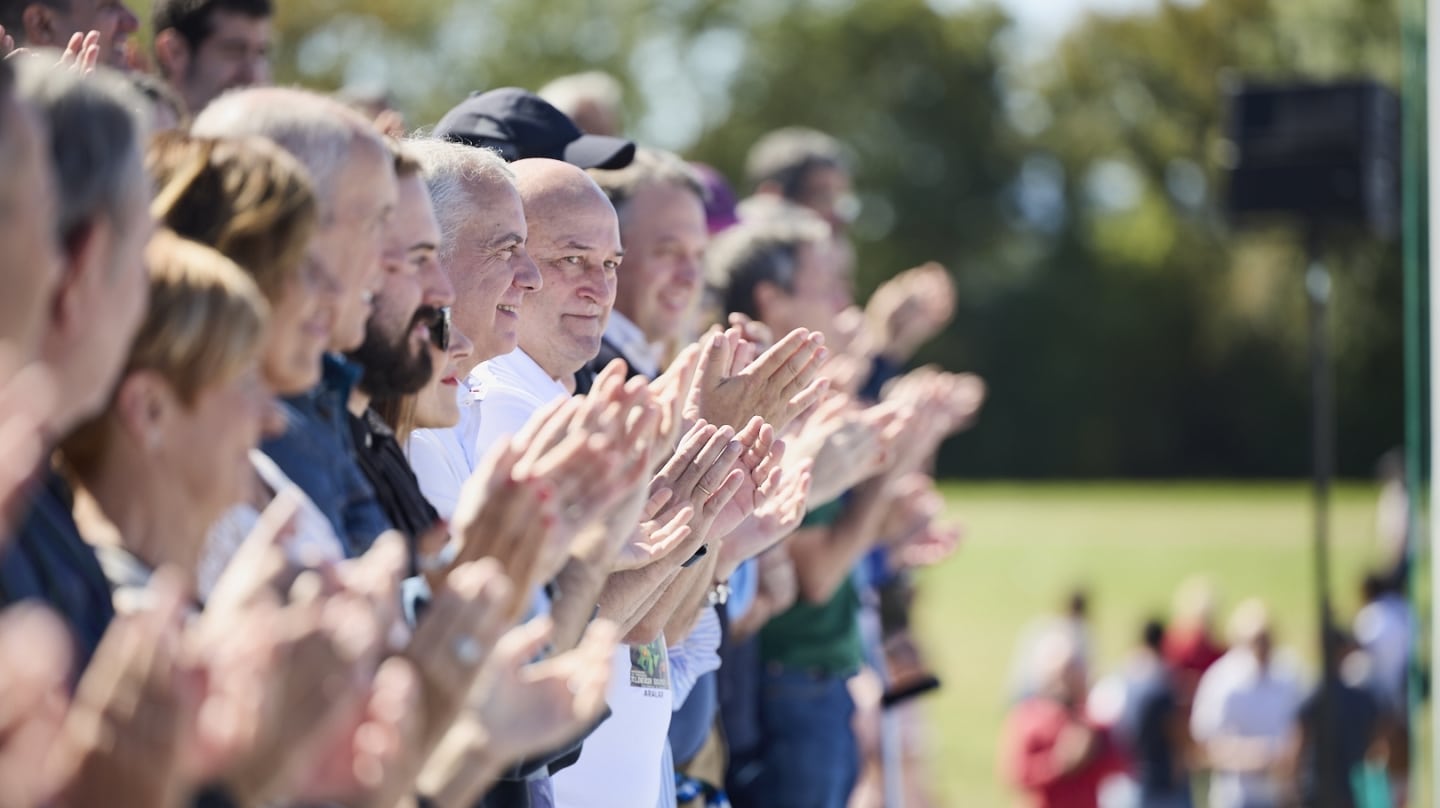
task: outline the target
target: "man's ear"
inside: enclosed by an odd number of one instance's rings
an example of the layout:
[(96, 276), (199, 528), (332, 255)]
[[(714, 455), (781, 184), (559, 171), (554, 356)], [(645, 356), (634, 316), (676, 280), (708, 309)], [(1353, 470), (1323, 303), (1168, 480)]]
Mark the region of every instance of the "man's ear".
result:
[(168, 28), (156, 34), (154, 42), (154, 48), (157, 65), (162, 76), (168, 79), (186, 74), (191, 58), (189, 43), (174, 28)]
[(22, 44), (27, 47), (49, 47), (64, 48), (68, 43), (68, 35), (60, 30), (60, 23), (55, 10), (40, 2), (31, 2), (22, 9), (21, 16), (22, 29), (25, 40)]
[(103, 277), (109, 266), (107, 259), (113, 240), (113, 232), (108, 217), (96, 216), (82, 224), (69, 234), (62, 245), (64, 260), (62, 274), (55, 292), (52, 314), (52, 326), (66, 332), (85, 328), (92, 306), (103, 305), (103, 291), (107, 286), (107, 279)]

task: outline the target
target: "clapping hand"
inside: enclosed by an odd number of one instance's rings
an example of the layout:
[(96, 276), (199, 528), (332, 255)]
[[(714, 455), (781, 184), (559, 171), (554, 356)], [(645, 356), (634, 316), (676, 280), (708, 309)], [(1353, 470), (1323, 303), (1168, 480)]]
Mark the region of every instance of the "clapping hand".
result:
[(928, 366), (910, 372), (888, 384), (883, 394), (887, 401), (914, 401), (927, 396), (933, 397), (940, 408), (944, 411), (946, 420), (945, 434), (954, 434), (973, 425), (986, 398), (987, 390), (984, 381), (978, 375), (967, 373), (950, 373)]
[(642, 521), (628, 541), (624, 544), (615, 560), (610, 566), (610, 571), (623, 571), (640, 569), (686, 547), (692, 556), (704, 537), (697, 537), (697, 542), (692, 545), (685, 544), (695, 533), (688, 525), (697, 510), (691, 505), (669, 513), (669, 521), (662, 523), (655, 518), (672, 495), (670, 489), (662, 488), (653, 494), (643, 513)]
[(668, 490), (671, 494), (653, 518), (661, 523), (668, 523), (676, 513), (688, 506), (695, 512), (689, 521), (691, 532), (689, 542), (702, 543), (712, 535), (711, 529), (723, 511), (744, 484), (746, 475), (736, 464), (744, 448), (734, 437), (734, 430), (727, 426), (718, 428), (701, 420), (695, 424), (680, 443), (680, 447), (651, 482), (651, 491)]
[(599, 718), (605, 707), (605, 693), (611, 677), (612, 660), (619, 638), (617, 625), (604, 619), (590, 622), (580, 643), (572, 650), (533, 662), (550, 638), (551, 628), (549, 618), (539, 618), (509, 631), (497, 647), (493, 664), (487, 666), (483, 690), (477, 689), (472, 702), (487, 730), (506, 745), (508, 752), (518, 760), (542, 752), (573, 740)]
[[(71, 37), (56, 66), (61, 69), (75, 70), (87, 74), (93, 73), (98, 65), (100, 52), (100, 31), (90, 31), (84, 34), (77, 32)], [(0, 58), (9, 59), (30, 55), (31, 51), (25, 48), (16, 48), (14, 38), (0, 25)]]
[(539, 663), (532, 661), (551, 637), (551, 620), (543, 617), (511, 629), (501, 639), (470, 695), (470, 709), (452, 726), (418, 777), (418, 789), (440, 808), (466, 808), (475, 804), (502, 766), (554, 748), (578, 735), (597, 720), (605, 707), (604, 695), (611, 676), (611, 658), (616, 647), (617, 631), (613, 624), (602, 620), (591, 623), (578, 647)]
[(907, 361), (919, 347), (943, 330), (954, 317), (956, 297), (954, 284), (946, 268), (934, 261), (898, 274), (879, 287), (871, 297), (866, 307), (866, 317), (873, 335), (880, 345), (880, 352), (898, 362)]
[(921, 468), (933, 454), (955, 425), (954, 393), (950, 374), (916, 374), (916, 381), (891, 389), (885, 400), (902, 408), (894, 427), (897, 431), (887, 458), (885, 473), (893, 480)]
[(893, 402), (870, 407), (859, 407), (846, 395), (834, 394), (801, 421), (795, 435), (787, 440), (791, 447), (790, 456), (813, 459), (813, 480), (808, 494), (810, 506), (817, 506), (833, 500), (854, 486), (882, 471), (889, 461), (900, 432), (902, 406)]
[(161, 570), (151, 579), (149, 609), (134, 615), (120, 615), (112, 622), (78, 686), (53, 762), (58, 782), (63, 782), (59, 803), (68, 806), (110, 805), (122, 794), (126, 805), (166, 807), (181, 805), (193, 787), (186, 761), (194, 739), (193, 717), (199, 708), (199, 680), (181, 659), (181, 639), (185, 600), (180, 576), (173, 570)]
[(64, 725), (69, 701), (69, 673), (73, 654), (71, 639), (63, 622), (46, 608), (31, 602), (23, 602), (0, 612), (0, 692), (5, 695), (0, 701), (0, 782), (6, 785), (0, 792), (0, 808), (29, 808), (50, 803), (58, 784), (47, 778), (44, 763)]
[(306, 572), (295, 584), (292, 603), (281, 607), (277, 600), (255, 600), (239, 613), (204, 613), (190, 648), (190, 656), (206, 666), (207, 696), (196, 717), (199, 740), (195, 764), (203, 780), (221, 782), (243, 804), (256, 804), (307, 789), (326, 796), (350, 788), (349, 780), (335, 773), (345, 769), (382, 648), (382, 628), (365, 598), (349, 593), (325, 594), (316, 573)]
[(517, 440), (495, 445), (480, 469), (466, 483), (458, 500), (452, 525), (454, 557), (423, 561), (432, 590), (442, 589), (457, 566), (487, 558), (492, 558), (509, 580), (507, 603), (502, 606), (502, 613), (510, 619), (517, 617), (527, 604), (530, 592), (551, 574), (549, 556), (555, 554), (555, 533), (558, 520), (556, 490), (547, 478), (520, 475), (516, 470), (524, 454)]
[(609, 563), (632, 533), (648, 496), (646, 483), (662, 445), (663, 406), (656, 403), (649, 384), (642, 377), (623, 381), (623, 364), (617, 361), (608, 366), (598, 379), (579, 418), (579, 434), (594, 442), (605, 442), (610, 463), (604, 470), (586, 462), (567, 462), (555, 467), (554, 473), (572, 481), (568, 487), (576, 493), (574, 508), (582, 512), (570, 526), (577, 538), (569, 556), (603, 566)]
[(827, 355), (823, 334), (798, 328), (750, 362), (755, 346), (744, 339), (738, 329), (733, 329), (711, 334), (706, 340), (685, 412), (687, 419), (708, 421), (737, 428), (757, 415), (778, 430), (783, 430), (795, 417), (821, 399), (829, 382), (816, 376)]
[(770, 549), (799, 527), (807, 510), (807, 502), (812, 481), (813, 461), (807, 459), (791, 464), (785, 463), (784, 441), (774, 440), (767, 451), (763, 441), (751, 446), (742, 462), (751, 471), (737, 498), (747, 498), (749, 513), (724, 538), (716, 574), (717, 579), (726, 580), (741, 563)]
[[(510, 624), (516, 598), (515, 589), (494, 560), (483, 559), (461, 565), (449, 573), (446, 586), (438, 590), (421, 619), (405, 655), (421, 674), (425, 717), (422, 761), (457, 717), (467, 694), (500, 636)], [(530, 597), (527, 589), (522, 596)]]
[(908, 567), (928, 566), (940, 562), (953, 553), (958, 544), (962, 531), (958, 526), (942, 523), (940, 519), (944, 509), (944, 500), (936, 488), (934, 479), (925, 474), (917, 472), (903, 476), (891, 484), (888, 494), (891, 499), (888, 511), (881, 529), (884, 544), (891, 548), (890, 557), (897, 566)]
[(100, 32), (92, 30), (85, 34), (77, 32), (71, 37), (59, 61), (57, 66), (63, 69), (75, 70), (85, 74), (93, 73), (98, 65), (100, 52)]

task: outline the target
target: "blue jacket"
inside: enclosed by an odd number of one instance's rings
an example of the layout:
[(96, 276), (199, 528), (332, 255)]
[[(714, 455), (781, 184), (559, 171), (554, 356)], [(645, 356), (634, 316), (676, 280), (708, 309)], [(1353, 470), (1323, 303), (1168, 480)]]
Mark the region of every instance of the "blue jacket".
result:
[(350, 393), (360, 376), (360, 367), (338, 356), (326, 354), (321, 383), (312, 391), (280, 401), (287, 420), (286, 430), (278, 437), (263, 441), (261, 448), (312, 500), (330, 521), (350, 557), (358, 556), (367, 550), (378, 536), (392, 527), (371, 486), (358, 466), (346, 407)]
[(56, 473), (50, 471), (31, 505), (31, 509), (0, 560), (0, 608), (28, 600), (42, 602), (55, 610), (71, 630), (76, 652), (72, 681), (76, 681), (90, 662), (106, 629), (115, 615), (109, 583), (92, 549), (82, 538), (71, 514), (72, 493), (67, 483)]

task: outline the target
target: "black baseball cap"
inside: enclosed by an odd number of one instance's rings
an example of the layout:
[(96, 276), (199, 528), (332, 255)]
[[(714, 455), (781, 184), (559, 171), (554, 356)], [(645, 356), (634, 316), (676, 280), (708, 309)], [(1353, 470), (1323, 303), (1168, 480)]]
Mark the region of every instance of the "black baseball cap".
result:
[(581, 168), (617, 169), (626, 167), (632, 162), (636, 147), (633, 142), (615, 137), (585, 134), (566, 115), (538, 96), (522, 89), (510, 87), (472, 94), (444, 115), (433, 134), (446, 140), (474, 146), (494, 148), (508, 161), (530, 158), (549, 158), (565, 161)]

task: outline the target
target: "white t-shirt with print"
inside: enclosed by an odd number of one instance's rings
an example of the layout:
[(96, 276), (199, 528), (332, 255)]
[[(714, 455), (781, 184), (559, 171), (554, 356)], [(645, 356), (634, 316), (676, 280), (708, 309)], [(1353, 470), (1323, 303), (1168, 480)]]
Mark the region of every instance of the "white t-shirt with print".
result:
[(647, 645), (619, 646), (612, 660), (612, 678), (606, 697), (612, 714), (586, 739), (578, 762), (553, 776), (557, 808), (646, 808), (655, 804), (660, 794), (660, 766), (672, 713), (673, 700), (668, 652), (663, 637)]

